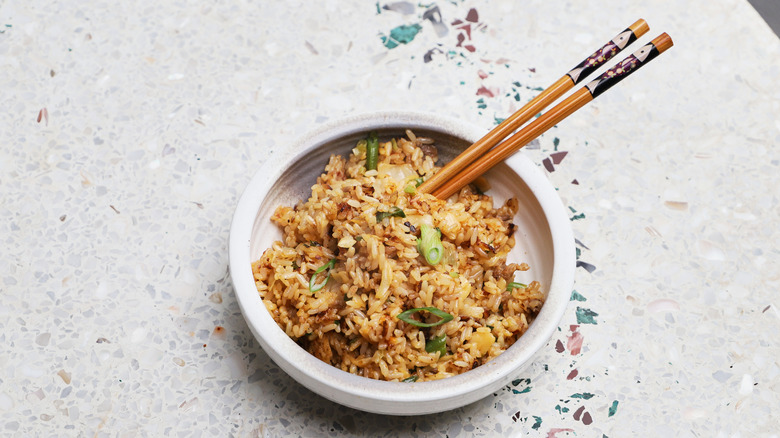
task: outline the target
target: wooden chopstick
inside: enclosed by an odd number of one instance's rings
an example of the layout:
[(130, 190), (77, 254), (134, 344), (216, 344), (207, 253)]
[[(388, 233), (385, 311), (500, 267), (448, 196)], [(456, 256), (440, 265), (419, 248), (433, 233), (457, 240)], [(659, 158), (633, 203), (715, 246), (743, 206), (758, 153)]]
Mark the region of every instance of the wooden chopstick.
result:
[(596, 70), (602, 65), (638, 38), (645, 34), (650, 29), (645, 20), (639, 19), (571, 70), (513, 114), (482, 138), (465, 150), (426, 181), (418, 188), (418, 192), (432, 193), (463, 169), (484, 154), (509, 135)]
[(673, 41), (667, 34), (663, 33), (622, 61), (611, 68), (522, 129), (505, 141), (497, 146), (431, 193), (441, 199), (445, 199), (454, 194), (467, 184), (471, 182), (498, 163), (504, 160), (521, 148), (592, 100), (665, 51), (673, 46)]

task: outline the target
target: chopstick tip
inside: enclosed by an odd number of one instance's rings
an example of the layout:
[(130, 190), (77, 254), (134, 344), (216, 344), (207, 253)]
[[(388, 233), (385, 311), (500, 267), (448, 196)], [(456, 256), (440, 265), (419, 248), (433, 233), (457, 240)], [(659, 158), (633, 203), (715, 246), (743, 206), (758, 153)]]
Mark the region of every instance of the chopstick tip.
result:
[(634, 33), (637, 38), (641, 37), (643, 35), (649, 31), (649, 26), (644, 19), (640, 18), (634, 23), (629, 27)]
[(653, 44), (660, 53), (662, 53), (672, 47), (674, 43), (673, 44), (672, 38), (665, 32), (660, 35), (651, 41)]

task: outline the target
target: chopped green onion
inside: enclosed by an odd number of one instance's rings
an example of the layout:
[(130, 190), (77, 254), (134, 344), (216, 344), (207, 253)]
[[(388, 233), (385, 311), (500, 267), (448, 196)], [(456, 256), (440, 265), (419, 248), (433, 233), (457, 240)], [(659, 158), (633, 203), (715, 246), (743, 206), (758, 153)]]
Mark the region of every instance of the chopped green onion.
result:
[(424, 177), (417, 177), (419, 178), (410, 179), (407, 184), (407, 185), (404, 189), (404, 193), (412, 194), (416, 193), (416, 188), (420, 186), (424, 181)]
[(377, 134), (375, 131), (372, 131), (366, 140), (367, 141), (366, 148), (366, 159), (365, 166), (366, 170), (376, 170), (378, 165), (378, 161), (379, 145)]
[(527, 286), (526, 284), (517, 282), (511, 282), (507, 284), (506, 290), (508, 291), (512, 291), (513, 289), (520, 288), (526, 288)]
[(416, 375), (412, 375), (414, 376), (411, 376), (402, 380), (402, 382), (414, 382), (418, 380), (418, 376)]
[[(440, 325), (450, 321), (454, 318), (452, 315), (434, 307), (424, 307), (422, 308), (415, 308), (407, 310), (397, 315), (397, 318), (409, 324), (419, 327), (432, 327)], [(440, 317), (439, 321), (432, 323), (424, 323), (411, 318), (412, 314), (422, 311), (426, 311)]]
[(397, 140), (394, 138), (392, 138), (391, 141), (392, 148), (393, 150), (397, 150), (398, 148)]
[(354, 240), (357, 242), (364, 240), (363, 239), (362, 235), (359, 235), (354, 238)]
[[(317, 269), (310, 279), (309, 284), (309, 291), (312, 293), (316, 292), (322, 289), (327, 283), (330, 277), (330, 271), (335, 265), (337, 259), (334, 258), (324, 265)], [(316, 276), (326, 270), (328, 271), (325, 278), (320, 284), (315, 284)]]
[(448, 274), (453, 278), (457, 278), (459, 277), (459, 273), (454, 271), (452, 271)]
[(425, 224), (421, 224), (421, 237), (418, 239), (417, 244), (418, 251), (422, 253), (429, 265), (437, 265), (441, 260), (444, 253), (444, 249), (441, 240), (441, 232), (437, 229), (431, 227)]
[(446, 355), (446, 334), (442, 334), (441, 336), (437, 337), (431, 339), (426, 342), (425, 349), (428, 353), (440, 352), (440, 357)]
[(387, 212), (377, 212), (375, 216), (377, 222), (380, 222), (386, 218), (391, 217), (406, 217), (404, 211), (400, 208), (396, 206), (392, 206)]

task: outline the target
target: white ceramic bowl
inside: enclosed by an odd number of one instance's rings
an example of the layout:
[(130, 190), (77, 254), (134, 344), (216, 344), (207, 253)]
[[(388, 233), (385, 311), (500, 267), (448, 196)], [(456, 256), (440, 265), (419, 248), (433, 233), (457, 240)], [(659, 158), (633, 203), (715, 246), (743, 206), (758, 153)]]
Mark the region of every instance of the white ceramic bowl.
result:
[(349, 374), (319, 360), (300, 347), (279, 328), (267, 311), (255, 287), (251, 265), (276, 240), (281, 240), (281, 231), (269, 221), (272, 213), (279, 204), (291, 206), (309, 197), (311, 187), (333, 153), (347, 155), (357, 141), (374, 129), (380, 137), (403, 136), (406, 129), (412, 129), (416, 135), (435, 138), (441, 163), (446, 162), (487, 132), (458, 120), (429, 114), (405, 112), (386, 112), (360, 115), (329, 123), (291, 144), (287, 156), (270, 156), (252, 179), (239, 200), (230, 230), (229, 253), (230, 272), (239, 304), (248, 325), (264, 350), (283, 370), (305, 387), (331, 400), (356, 409), (382, 414), (411, 415), (440, 412), (460, 407), (485, 397), (518, 376), (519, 371), (529, 364), (534, 354), (547, 343), (556, 329), (569, 301), (574, 279), (575, 261), (574, 239), (567, 213), (553, 188), (542, 171), (520, 152), (489, 172), (486, 177), (492, 186), (490, 192), (496, 206), (509, 196), (516, 196), (521, 207), (513, 221), (517, 225), (515, 250), (509, 256), (510, 261), (527, 262), (532, 269), (516, 277), (520, 281), (539, 280), (547, 297), (542, 309), (525, 334), (510, 348), (494, 360), (460, 375), (436, 381), (407, 383), (379, 381)]

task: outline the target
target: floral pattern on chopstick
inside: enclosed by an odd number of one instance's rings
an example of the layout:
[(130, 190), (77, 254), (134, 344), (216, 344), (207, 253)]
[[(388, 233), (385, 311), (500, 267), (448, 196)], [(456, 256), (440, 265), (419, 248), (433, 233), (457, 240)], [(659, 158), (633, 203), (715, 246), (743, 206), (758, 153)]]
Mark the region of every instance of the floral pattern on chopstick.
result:
[(638, 38), (632, 29), (628, 28), (622, 32), (570, 71), (567, 74), (575, 84), (579, 83), (605, 63), (612, 58), (624, 48)]
[(631, 73), (660, 54), (660, 53), (653, 43), (648, 43), (636, 52), (617, 64), (607, 70), (598, 78), (587, 84), (586, 87), (594, 98), (603, 93), (626, 77)]

